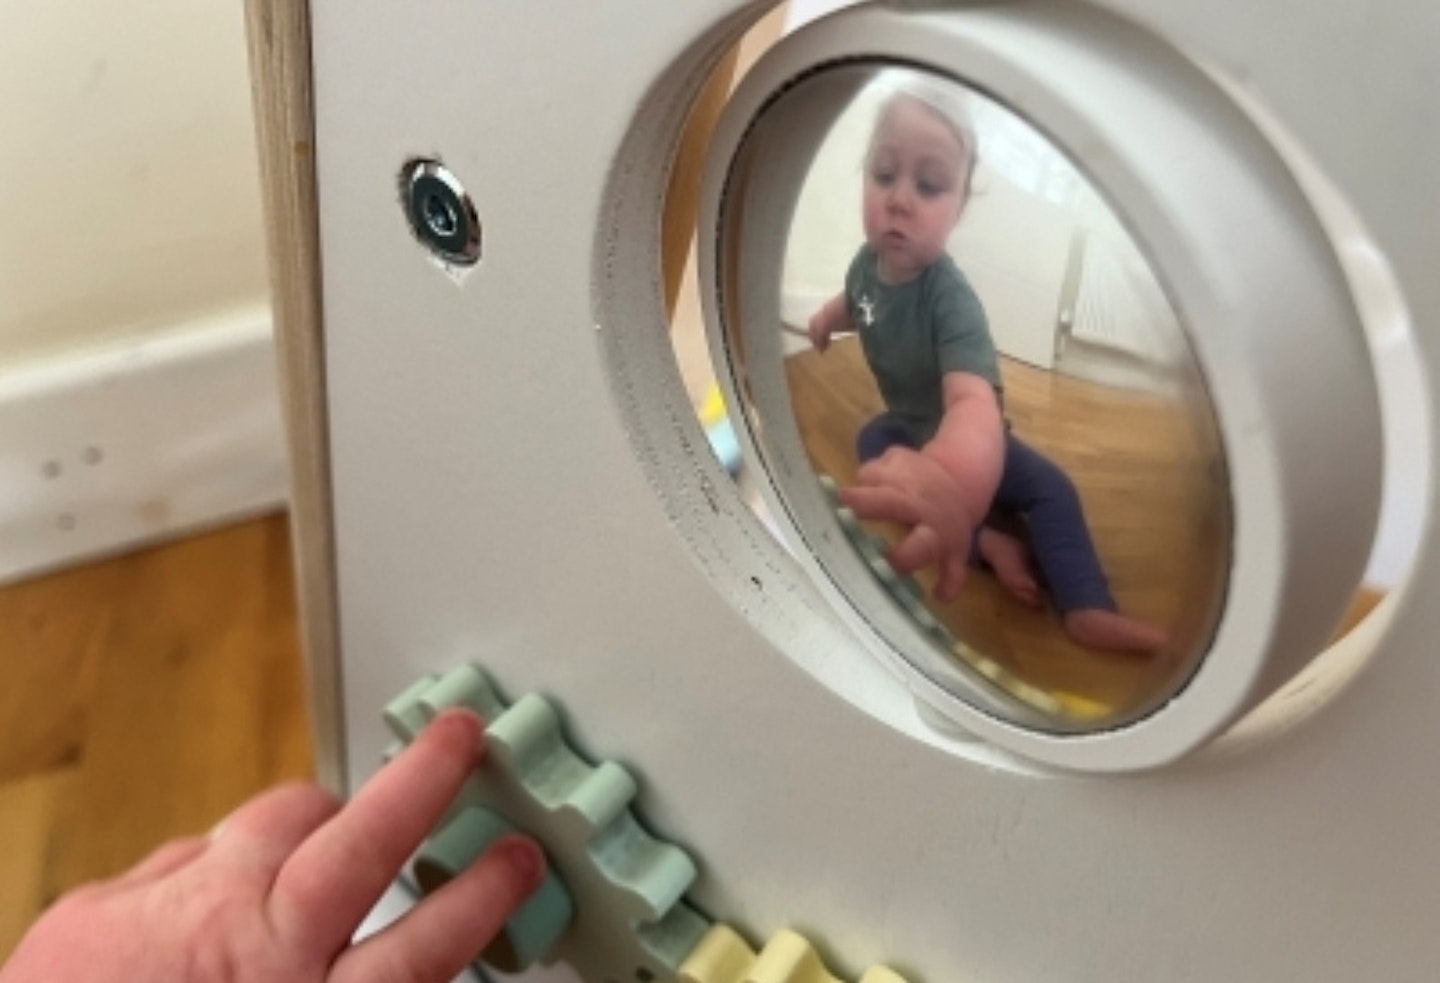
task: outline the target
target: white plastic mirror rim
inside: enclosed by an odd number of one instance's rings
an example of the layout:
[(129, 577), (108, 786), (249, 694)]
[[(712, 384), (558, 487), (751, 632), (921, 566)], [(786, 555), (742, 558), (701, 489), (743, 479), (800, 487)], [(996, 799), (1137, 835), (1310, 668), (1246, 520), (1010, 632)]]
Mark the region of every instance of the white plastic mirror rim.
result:
[[(953, 77), (995, 98), (1050, 136), (1115, 207), (1165, 284), (1210, 388), (1231, 478), (1234, 535), (1226, 603), (1208, 654), (1184, 688), (1151, 714), (1113, 729), (1076, 734), (1052, 734), (1000, 718), (950, 693), (897, 657), (895, 664), (919, 699), (999, 746), (1047, 763), (1087, 770), (1134, 770), (1167, 763), (1205, 742), (1299, 671), (1324, 648), (1357, 585), (1372, 544), (1380, 496), (1382, 433), (1374, 374), (1358, 317), (1333, 249), (1293, 176), (1268, 140), (1212, 80), (1163, 39), (1116, 16), (1079, 3), (1031, 2), (908, 12), (869, 5), (841, 11), (783, 39), (745, 76), (714, 134), (701, 206), (700, 273), (712, 348), (720, 366), (730, 360), (719, 321), (726, 257), (762, 251), (745, 261), (746, 281), (732, 285), (732, 308), (767, 311), (768, 324), (740, 324), (747, 341), (773, 326), (783, 257), (784, 217), (742, 225), (743, 242), (720, 242), (730, 165), (777, 94), (822, 66), (856, 60), (906, 64)], [(799, 557), (852, 628), (848, 601), (816, 559)], [(731, 406), (743, 405), (736, 378), (721, 372)], [(749, 172), (747, 193), (764, 192), (767, 168)], [(751, 434), (741, 433), (748, 454), (760, 453)], [(857, 652), (875, 649), (874, 639), (857, 639)]]

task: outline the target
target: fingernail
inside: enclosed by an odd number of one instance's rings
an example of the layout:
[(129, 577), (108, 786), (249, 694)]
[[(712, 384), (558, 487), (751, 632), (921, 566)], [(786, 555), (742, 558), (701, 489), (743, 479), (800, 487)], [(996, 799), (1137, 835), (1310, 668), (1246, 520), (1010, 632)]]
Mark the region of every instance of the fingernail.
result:
[(519, 835), (511, 835), (498, 840), (493, 848), (512, 869), (524, 885), (527, 894), (538, 888), (546, 876), (547, 866), (543, 851), (532, 839)]

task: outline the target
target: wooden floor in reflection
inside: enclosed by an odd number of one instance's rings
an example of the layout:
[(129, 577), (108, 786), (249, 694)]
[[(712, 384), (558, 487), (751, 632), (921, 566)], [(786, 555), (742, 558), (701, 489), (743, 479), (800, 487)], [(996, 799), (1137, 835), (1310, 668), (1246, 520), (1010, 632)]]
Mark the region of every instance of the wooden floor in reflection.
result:
[[(989, 573), (974, 570), (959, 601), (933, 610), (957, 637), (1037, 686), (1103, 716), (1148, 701), (1204, 647), (1221, 601), (1229, 537), (1228, 501), (1222, 456), (1207, 423), (1196, 425), (1179, 400), (1089, 382), (1006, 359), (1002, 363), (1007, 415), (1019, 437), (1051, 457), (1071, 476), (1079, 490), (1103, 566), (1122, 611), (1168, 629), (1172, 648), (1157, 658), (1089, 651), (1069, 641), (1053, 609), (1031, 610), (1012, 598)], [(855, 337), (838, 340), (824, 355), (808, 350), (788, 358), (787, 369), (794, 409), (814, 467), (848, 484), (857, 466), (853, 448), (854, 433), (882, 405)]]

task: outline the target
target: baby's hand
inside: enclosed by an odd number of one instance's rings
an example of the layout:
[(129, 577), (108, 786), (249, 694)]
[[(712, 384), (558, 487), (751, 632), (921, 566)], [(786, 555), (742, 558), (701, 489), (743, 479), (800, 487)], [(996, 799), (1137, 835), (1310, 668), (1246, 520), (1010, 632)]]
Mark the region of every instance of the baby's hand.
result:
[(894, 445), (881, 456), (860, 467), (856, 485), (841, 490), (839, 499), (861, 519), (892, 522), (909, 528), (905, 537), (886, 552), (886, 559), (897, 572), (906, 575), (934, 564), (940, 569), (934, 593), (938, 600), (947, 603), (957, 597), (964, 579), (976, 522), (965, 508), (963, 490), (947, 469), (922, 452)]
[(533, 841), (517, 836), (502, 840), (471, 867), (428, 897), (399, 921), (356, 945), (351, 942), (355, 929), (453, 799), (480, 755), (481, 724), (467, 711), (444, 712), (345, 806), (314, 786), (292, 785), (266, 793), (240, 807), (212, 835), (169, 843), (118, 879), (77, 889), (59, 900), (33, 927), (0, 973), (0, 983), (51, 983), (81, 979), (102, 983), (163, 980), (169, 983), (358, 983), (381, 980), (447, 983), (479, 954), (544, 877), (544, 857)]

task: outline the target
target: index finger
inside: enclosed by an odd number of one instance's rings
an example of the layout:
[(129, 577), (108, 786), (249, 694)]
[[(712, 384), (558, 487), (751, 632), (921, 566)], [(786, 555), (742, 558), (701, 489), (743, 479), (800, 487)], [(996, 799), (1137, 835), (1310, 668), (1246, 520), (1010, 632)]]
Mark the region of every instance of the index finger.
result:
[(902, 525), (913, 526), (920, 522), (922, 517), (912, 496), (894, 487), (878, 485), (862, 486), (857, 485), (841, 489), (839, 496), (842, 503), (861, 519), (873, 521), (888, 521)]
[(366, 783), (346, 806), (295, 850), (277, 873), (268, 901), (274, 924), (289, 937), (334, 954), (348, 943), (354, 930), (424, 838), (432, 830), (478, 762), (483, 728), (478, 718), (466, 710), (448, 710), (442, 713), (404, 750)]

